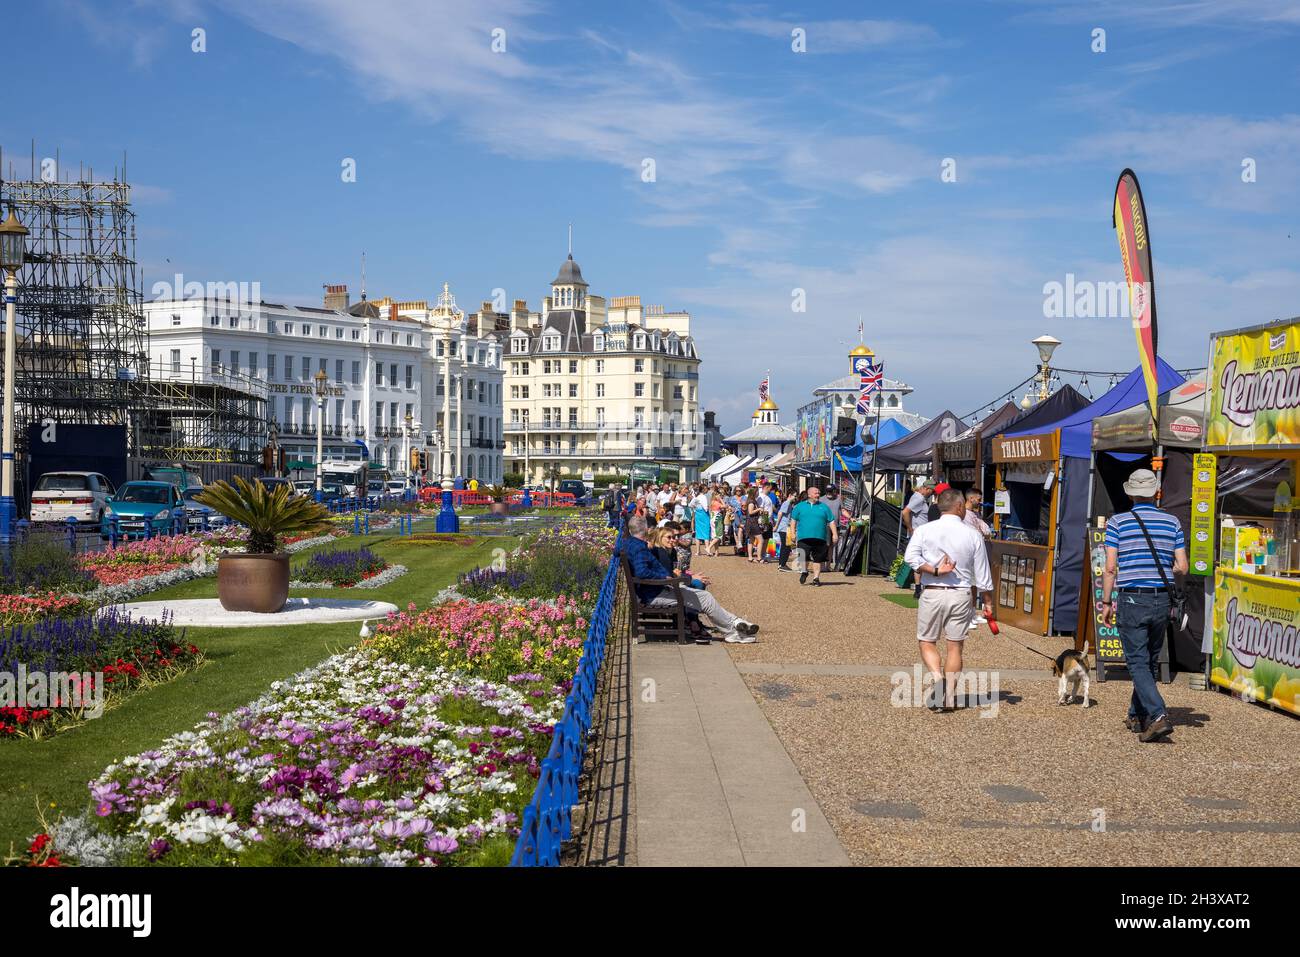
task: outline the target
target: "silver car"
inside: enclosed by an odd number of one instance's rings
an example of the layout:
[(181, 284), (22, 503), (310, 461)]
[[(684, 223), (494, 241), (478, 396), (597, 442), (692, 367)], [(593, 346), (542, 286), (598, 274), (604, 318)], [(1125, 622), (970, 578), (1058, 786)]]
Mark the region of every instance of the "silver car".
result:
[(107, 509), (109, 497), (114, 494), (114, 487), (106, 477), (98, 472), (46, 472), (37, 480), (31, 496), (31, 521), (36, 522), (65, 522), (70, 517), (82, 523), (99, 525)]

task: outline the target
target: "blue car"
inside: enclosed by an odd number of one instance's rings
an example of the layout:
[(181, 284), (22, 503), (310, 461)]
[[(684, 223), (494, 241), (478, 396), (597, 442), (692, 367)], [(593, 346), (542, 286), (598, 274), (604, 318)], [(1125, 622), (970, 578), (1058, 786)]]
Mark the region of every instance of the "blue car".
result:
[(180, 488), (167, 482), (153, 481), (132, 481), (120, 486), (116, 494), (109, 498), (108, 507), (100, 528), (102, 538), (109, 538), (115, 516), (119, 533), (123, 538), (144, 538), (148, 527), (149, 536), (168, 533), (172, 530), (177, 514), (184, 520), (185, 508)]

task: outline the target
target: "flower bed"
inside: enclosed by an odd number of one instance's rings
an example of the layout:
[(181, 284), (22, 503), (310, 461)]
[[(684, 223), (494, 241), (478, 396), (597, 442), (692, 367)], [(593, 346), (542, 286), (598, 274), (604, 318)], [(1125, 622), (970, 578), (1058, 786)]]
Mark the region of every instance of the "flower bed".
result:
[(367, 547), (356, 549), (340, 549), (316, 552), (294, 570), (296, 578), (310, 582), (320, 582), (339, 587), (351, 587), (382, 572), (388, 566), (386, 561)]
[(486, 568), (476, 568), (462, 576), (457, 585), (458, 591), (466, 596), (481, 600), (514, 596), (544, 598), (560, 594), (592, 596), (597, 592), (608, 563), (616, 531), (581, 521), (570, 521), (531, 536), (502, 563)]
[(328, 589), (344, 587), (358, 589), (373, 589), (382, 587), (406, 574), (408, 570), (406, 566), (398, 564), (388, 566), (381, 572), (350, 585), (337, 585), (331, 582), (319, 582), (294, 580), (290, 582), (290, 589)]
[[(38, 737), (84, 721), (87, 701), (101, 693), (110, 703), (132, 688), (170, 679), (201, 664), (203, 653), (165, 620), (135, 620), (111, 610), (85, 613), (73, 618), (46, 617), (30, 624), (15, 625), (0, 631), (0, 674), (62, 673), (71, 676), (69, 688), (80, 701), (60, 699), (61, 689), (51, 689), (46, 700), (28, 707), (10, 699), (0, 709), (0, 737)], [(104, 684), (96, 689), (99, 674)]]
[(203, 554), (211, 547), (211, 541), (188, 535), (175, 535), (144, 540), (124, 541), (101, 552), (83, 555), (80, 560), (82, 567), (93, 574), (99, 585), (118, 585), (141, 578), (146, 578), (186, 566), (193, 560), (196, 553)]
[(429, 865), (506, 862), (520, 811), (529, 797), (567, 688), (547, 683), (539, 674), (517, 674), (498, 684), (436, 670), (389, 662), (356, 652), (331, 658), (285, 682), (277, 682), (259, 701), (168, 739), (160, 747), (109, 766), (91, 785), (93, 808), (89, 815), (52, 825), (36, 856), (89, 864), (265, 865), (342, 864)]
[(557, 682), (571, 679), (576, 669), (588, 623), (578, 603), (560, 594), (552, 603), (536, 599), (526, 601), (448, 602), (417, 613), (412, 605), (378, 625), (374, 636), (362, 644), (375, 657), (432, 667), (440, 666), (494, 680), (503, 680), (512, 673), (534, 670)]
[(10, 594), (0, 595), (0, 630), (19, 624), (30, 624), (47, 617), (63, 618), (74, 617), (88, 613), (94, 605), (82, 597), (50, 591), (45, 593), (16, 595)]

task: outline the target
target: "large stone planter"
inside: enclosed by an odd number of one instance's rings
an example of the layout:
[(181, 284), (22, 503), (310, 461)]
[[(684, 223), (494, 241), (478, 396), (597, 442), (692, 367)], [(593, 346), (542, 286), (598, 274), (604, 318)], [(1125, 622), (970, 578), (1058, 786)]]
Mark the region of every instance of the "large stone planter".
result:
[(283, 608), (288, 598), (290, 574), (289, 555), (284, 553), (271, 554), (229, 554), (220, 556), (217, 577), (218, 595), (221, 606), (227, 611), (244, 611), (262, 613), (275, 613)]
[(504, 515), (508, 514), (509, 506), (507, 502), (503, 501), (493, 501), (490, 507), (490, 514)]

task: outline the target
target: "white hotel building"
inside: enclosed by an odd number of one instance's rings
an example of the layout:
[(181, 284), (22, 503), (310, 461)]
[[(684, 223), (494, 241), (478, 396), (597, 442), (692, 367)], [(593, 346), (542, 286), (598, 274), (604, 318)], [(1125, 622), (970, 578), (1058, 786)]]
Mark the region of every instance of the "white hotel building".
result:
[[(442, 312), (423, 301), (395, 302), (387, 299), (350, 304), (346, 286), (328, 286), (324, 307), (240, 303), (210, 298), (153, 300), (144, 306), (150, 336), (151, 378), (230, 385), (266, 397), (266, 442), (273, 424), (290, 461), (315, 464), (317, 429), (321, 427), (324, 460), (370, 458), (399, 473), (408, 470), (408, 449), (418, 446), (427, 453), (427, 478), (440, 479), (444, 468), (452, 475), (499, 483), (502, 475), (502, 393), (501, 346), (492, 330), (482, 330), (454, 310), (454, 301), (444, 285)], [(443, 456), (445, 354), (452, 355), (449, 454)], [(327, 374), (327, 392), (318, 422), (315, 376), (319, 370)]]

